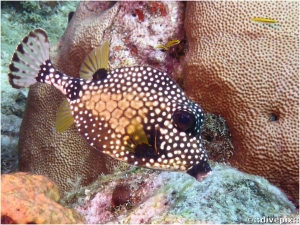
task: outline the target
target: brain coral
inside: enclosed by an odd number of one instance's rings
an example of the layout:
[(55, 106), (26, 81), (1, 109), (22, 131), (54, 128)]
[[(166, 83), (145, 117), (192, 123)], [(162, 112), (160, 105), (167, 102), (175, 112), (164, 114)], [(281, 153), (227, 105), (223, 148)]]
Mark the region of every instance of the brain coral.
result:
[[(188, 2), (187, 7), (185, 24), (189, 46), (185, 70), (186, 75), (185, 85), (188, 95), (202, 106), (206, 111), (222, 115), (226, 120), (232, 133), (233, 143), (235, 150), (229, 162), (234, 166), (246, 172), (263, 176), (286, 192), (298, 205), (299, 189), (299, 119), (298, 115), (299, 105), (299, 7), (299, 2), (293, 1), (270, 1), (266, 2), (252, 1), (231, 1), (221, 2)], [(251, 21), (256, 17), (276, 19), (276, 24), (268, 24)]]
[(68, 26), (64, 34), (58, 43), (57, 46), (53, 47), (53, 55), (52, 60), (53, 64), (63, 72), (74, 77), (79, 77), (79, 69), (86, 55), (90, 53), (94, 48), (99, 46), (107, 29), (111, 26), (114, 19), (119, 8), (119, 4), (103, 2), (88, 2), (83, 1), (79, 5)]
[(27, 173), (19, 172), (18, 173), (1, 175), (1, 223), (19, 223), (23, 224), (34, 223), (62, 224), (67, 223), (83, 223), (83, 219), (73, 210), (63, 207), (57, 203), (60, 198), (59, 188), (52, 180), (40, 175), (32, 175)]
[[(74, 124), (67, 130), (62, 133), (55, 131), (56, 112), (61, 103), (65, 98), (56, 88), (43, 84), (35, 84), (30, 89), (27, 103), (22, 124), (20, 130), (19, 149), (19, 163), (20, 171), (30, 172), (45, 175), (51, 178), (60, 185), (62, 191), (69, 191), (72, 187), (71, 183), (66, 181), (69, 179), (74, 182), (76, 178), (81, 178), (81, 185), (85, 185), (91, 182), (95, 179), (102, 173), (110, 173), (115, 165), (117, 165), (117, 161), (97, 151), (88, 145), (78, 132)], [(94, 12), (90, 12), (91, 16), (94, 20), (93, 23), (87, 22), (90, 26), (94, 25), (94, 32), (92, 35), (103, 32), (110, 25), (109, 21), (114, 14), (108, 17), (109, 9), (103, 17)], [(68, 65), (64, 67), (58, 69), (72, 68), (70, 61), (65, 61), (59, 65)], [(81, 49), (77, 51), (81, 54), (84, 59), (85, 54)], [(85, 5), (84, 1), (79, 7), (82, 11)], [(70, 73), (70, 75), (77, 76), (77, 73)], [(90, 13), (86, 8), (85, 14)]]
[(55, 131), (56, 112), (64, 97), (59, 91), (52, 87), (44, 84), (35, 84), (30, 89), (28, 96), (28, 100), (20, 130), (19, 147), (19, 163), (20, 171), (30, 172), (45, 175), (51, 178), (58, 183), (63, 191), (67, 191), (73, 188), (71, 184), (67, 182), (68, 178), (74, 182), (76, 177), (81, 178), (81, 185), (87, 184), (94, 180), (102, 173), (109, 173), (113, 170), (113, 166), (117, 161), (108, 156), (101, 153), (89, 146), (79, 133), (74, 125), (62, 133)]

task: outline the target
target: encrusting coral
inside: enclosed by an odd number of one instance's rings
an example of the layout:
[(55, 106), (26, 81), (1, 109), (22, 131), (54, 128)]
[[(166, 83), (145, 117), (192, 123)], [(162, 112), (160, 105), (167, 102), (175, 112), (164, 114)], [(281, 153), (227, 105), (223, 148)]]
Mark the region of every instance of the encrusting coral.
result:
[(207, 152), (209, 159), (215, 162), (222, 162), (227, 163), (232, 155), (234, 150), (233, 146), (231, 142), (231, 134), (229, 130), (226, 125), (226, 121), (220, 116), (215, 115), (210, 113), (206, 113), (204, 123), (201, 132), (203, 143), (204, 148)]
[[(186, 56), (185, 77), (184, 83), (187, 95), (201, 105), (205, 111), (221, 115), (225, 118), (231, 132), (234, 149), (233, 155), (230, 159), (230, 164), (243, 171), (265, 177), (272, 183), (281, 188), (298, 204), (299, 192), (299, 87), (299, 2), (293, 1), (283, 2), (285, 1), (252, 2), (230, 1), (226, 2), (187, 2), (185, 26), (189, 45), (189, 51)], [(252, 18), (269, 18), (274, 19), (276, 23), (256, 22)]]
[(57, 203), (60, 198), (60, 193), (58, 185), (56, 184), (48, 178), (41, 175), (34, 175), (22, 172), (17, 172), (19, 173), (5, 174), (1, 175), (1, 223), (14, 223), (23, 224), (35, 223), (37, 224), (44, 223), (51, 224), (82, 223), (85, 221), (72, 209), (66, 208)]
[[(71, 76), (78, 77), (80, 66), (85, 57), (93, 48), (97, 47), (105, 40), (111, 40), (110, 47), (110, 67), (131, 66), (136, 63), (147, 65), (145, 61), (151, 48), (152, 61), (157, 59), (162, 67), (167, 54), (155, 48), (160, 43), (159, 38), (165, 44), (169, 38), (181, 38), (183, 34), (177, 26), (183, 26), (182, 17), (183, 10), (181, 3), (169, 2), (165, 5), (160, 5), (156, 12), (152, 12), (152, 3), (127, 3), (87, 2), (83, 1), (79, 5), (69, 24), (68, 28), (56, 46), (52, 47), (52, 62), (59, 70)], [(74, 125), (62, 133), (55, 131), (56, 111), (65, 97), (53, 87), (43, 84), (35, 84), (29, 89), (28, 100), (20, 132), (19, 147), (19, 154), (20, 170), (45, 175), (51, 178), (60, 185), (63, 191), (70, 191), (72, 187), (70, 180), (74, 183), (76, 177), (81, 179), (80, 185), (85, 185), (96, 179), (101, 174), (111, 173), (113, 166), (118, 165), (117, 161), (97, 151), (88, 145), (78, 132)], [(136, 7), (145, 13), (145, 21), (140, 21), (137, 15), (131, 15)], [(162, 14), (162, 6), (170, 10), (168, 14)], [(129, 61), (133, 58), (138, 59), (143, 55), (142, 60), (138, 61)], [(134, 51), (133, 44), (138, 49), (139, 55)], [(138, 26), (144, 30), (136, 29), (132, 24)], [(160, 32), (165, 29), (168, 35)], [(145, 37), (147, 41), (145, 46)]]

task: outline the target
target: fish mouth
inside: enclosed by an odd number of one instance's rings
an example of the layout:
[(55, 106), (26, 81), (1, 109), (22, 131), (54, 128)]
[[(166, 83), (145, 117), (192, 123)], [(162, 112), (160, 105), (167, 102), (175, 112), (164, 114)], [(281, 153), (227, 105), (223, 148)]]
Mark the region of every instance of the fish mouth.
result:
[(201, 161), (197, 164), (192, 167), (192, 168), (187, 171), (188, 174), (195, 178), (199, 181), (203, 180), (212, 170), (210, 166), (207, 157), (206, 160)]

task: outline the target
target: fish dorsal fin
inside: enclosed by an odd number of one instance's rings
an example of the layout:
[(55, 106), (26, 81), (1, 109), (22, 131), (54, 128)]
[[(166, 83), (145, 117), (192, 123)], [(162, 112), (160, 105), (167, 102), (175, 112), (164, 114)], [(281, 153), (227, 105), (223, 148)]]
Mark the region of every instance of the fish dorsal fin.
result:
[(86, 56), (81, 66), (79, 74), (80, 74), (80, 78), (84, 79), (89, 80), (93, 79), (93, 76), (98, 70), (103, 69), (107, 71), (108, 69), (109, 46), (109, 45), (109, 42), (105, 41), (102, 46), (96, 48), (90, 53)]
[(66, 98), (61, 104), (58, 109), (56, 117), (56, 123), (55, 125), (56, 131), (60, 132), (64, 132), (66, 130), (74, 123), (74, 119), (72, 114), (71, 111), (69, 103)]

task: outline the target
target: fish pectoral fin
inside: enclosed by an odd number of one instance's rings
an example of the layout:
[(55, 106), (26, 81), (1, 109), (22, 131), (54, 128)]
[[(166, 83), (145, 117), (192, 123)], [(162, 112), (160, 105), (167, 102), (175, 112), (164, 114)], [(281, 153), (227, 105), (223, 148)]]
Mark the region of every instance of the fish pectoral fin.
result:
[(88, 80), (92, 80), (94, 75), (97, 71), (101, 69), (108, 70), (109, 47), (109, 42), (105, 41), (101, 47), (98, 47), (91, 51), (85, 58), (81, 66), (79, 74), (81, 78)]
[(69, 103), (66, 98), (61, 104), (58, 109), (56, 116), (56, 123), (55, 125), (56, 131), (60, 132), (64, 132), (66, 130), (74, 123), (74, 119), (72, 114), (71, 111)]

